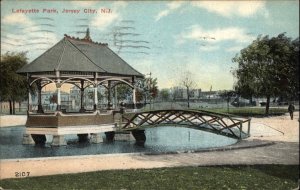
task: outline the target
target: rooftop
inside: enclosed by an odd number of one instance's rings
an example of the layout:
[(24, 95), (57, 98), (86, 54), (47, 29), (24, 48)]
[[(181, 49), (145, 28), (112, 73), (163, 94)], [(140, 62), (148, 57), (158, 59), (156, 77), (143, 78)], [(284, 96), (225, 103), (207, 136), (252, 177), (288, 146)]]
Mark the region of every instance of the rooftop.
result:
[(119, 75), (132, 76), (143, 77), (143, 75), (132, 67), (119, 56), (110, 49), (106, 43), (93, 42), (89, 34), (89, 29), (87, 29), (86, 36), (82, 39), (77, 38), (69, 36), (65, 34), (64, 38), (33, 61), (29, 64), (16, 71), (21, 74), (39, 72), (64, 71), (94, 72), (110, 75)]

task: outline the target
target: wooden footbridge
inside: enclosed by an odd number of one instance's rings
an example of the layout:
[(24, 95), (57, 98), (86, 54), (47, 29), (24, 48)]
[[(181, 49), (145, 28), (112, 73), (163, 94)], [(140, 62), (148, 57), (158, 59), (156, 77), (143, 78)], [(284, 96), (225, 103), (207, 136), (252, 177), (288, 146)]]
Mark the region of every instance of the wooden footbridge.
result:
[(112, 110), (103, 114), (98, 110), (91, 113), (68, 113), (56, 112), (52, 114), (42, 114), (38, 113), (29, 115), (26, 124), (26, 133), (23, 138), (23, 144), (32, 144), (33, 140), (37, 144), (45, 144), (46, 140), (46, 135), (52, 135), (53, 137), (52, 145), (55, 146), (66, 145), (64, 135), (71, 134), (77, 134), (80, 142), (87, 140), (89, 133), (91, 137), (91, 141), (97, 143), (101, 142), (100, 133), (105, 133), (107, 141), (113, 141), (115, 134), (127, 134), (131, 133), (138, 144), (144, 144), (146, 140), (145, 128), (162, 126), (183, 127), (187, 127), (237, 139), (242, 139), (248, 137), (250, 134), (250, 119), (231, 115), (212, 112), (201, 110), (183, 110), (175, 109), (157, 110), (134, 112), (125, 112), (123, 108), (119, 110)]
[[(201, 110), (189, 110), (170, 109), (166, 110), (158, 110), (138, 112), (137, 113), (123, 114), (122, 117), (122, 124), (118, 130), (132, 131), (143, 130), (144, 128), (162, 126), (179, 126), (188, 127), (209, 132), (233, 138), (240, 139), (248, 137), (250, 133), (250, 126), (251, 118), (243, 118), (231, 115), (212, 112)], [(243, 131), (243, 125), (246, 125), (247, 129), (247, 133)]]

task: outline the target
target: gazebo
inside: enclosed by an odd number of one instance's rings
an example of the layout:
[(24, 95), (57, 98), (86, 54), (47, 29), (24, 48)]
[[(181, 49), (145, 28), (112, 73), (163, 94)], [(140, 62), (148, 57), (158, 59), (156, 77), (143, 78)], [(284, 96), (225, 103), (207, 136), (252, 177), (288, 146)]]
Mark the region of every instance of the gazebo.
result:
[[(37, 58), (17, 71), (17, 73), (27, 76), (29, 88), (35, 84), (37, 88), (38, 104), (37, 112), (32, 112), (31, 107), (32, 103), (31, 94), (29, 91), (28, 106), (28, 118), (26, 124), (26, 134), (23, 139), (23, 144), (32, 144), (31, 136), (36, 143), (45, 143), (46, 140), (45, 135), (53, 135), (53, 145), (60, 145), (65, 144), (63, 134), (78, 134), (79, 137), (85, 137), (89, 134), (96, 134), (100, 132), (105, 132), (114, 131), (115, 115), (112, 110), (111, 97), (112, 88), (121, 83), (126, 84), (132, 88), (132, 101), (135, 109), (136, 101), (135, 94), (136, 90), (135, 83), (144, 77), (141, 73), (136, 70), (110, 49), (106, 43), (100, 43), (92, 41), (88, 28), (85, 37), (81, 39), (65, 35), (64, 38)], [(65, 84), (71, 84), (76, 86), (80, 89), (81, 95), (81, 103), (79, 113), (66, 113), (61, 106), (61, 87)], [(57, 110), (54, 114), (45, 113), (41, 101), (41, 94), (42, 88), (51, 83), (55, 84), (57, 95)], [(108, 95), (108, 112), (102, 113), (98, 110), (98, 104), (97, 89), (100, 84), (107, 89)], [(83, 103), (83, 97), (85, 88), (91, 86), (94, 88), (94, 108), (92, 112), (86, 112)], [(97, 134), (95, 140), (99, 141)]]

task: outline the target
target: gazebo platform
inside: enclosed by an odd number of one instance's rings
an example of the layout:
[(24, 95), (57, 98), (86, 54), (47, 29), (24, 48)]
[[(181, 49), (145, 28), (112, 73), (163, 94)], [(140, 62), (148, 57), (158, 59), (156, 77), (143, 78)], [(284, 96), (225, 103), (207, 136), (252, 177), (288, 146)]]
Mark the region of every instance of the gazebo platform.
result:
[(120, 124), (121, 118), (120, 112), (111, 110), (101, 114), (99, 110), (98, 110), (92, 113), (63, 113), (58, 111), (54, 113), (50, 114), (29, 114), (26, 124), (26, 132), (23, 137), (23, 144), (44, 144), (46, 141), (46, 135), (53, 135), (53, 140), (51, 145), (56, 146), (66, 145), (64, 135), (77, 134), (79, 138), (79, 141), (86, 141), (90, 133), (90, 142), (94, 143), (98, 143), (103, 142), (100, 133), (105, 133), (108, 141), (112, 139), (117, 129)]

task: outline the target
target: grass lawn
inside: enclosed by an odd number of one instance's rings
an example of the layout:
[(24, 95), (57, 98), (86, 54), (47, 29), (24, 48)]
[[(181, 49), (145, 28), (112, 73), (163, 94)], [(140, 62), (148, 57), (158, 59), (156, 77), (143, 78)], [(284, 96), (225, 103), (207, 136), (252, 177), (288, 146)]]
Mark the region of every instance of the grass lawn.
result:
[(256, 165), (252, 166), (223, 166), (201, 167), (184, 167), (172, 168), (150, 169), (128, 170), (115, 170), (63, 175), (24, 178), (20, 179), (8, 179), (0, 181), (0, 186), (5, 189), (26, 189), (30, 190), (39, 189), (90, 189), (88, 190), (97, 189), (156, 189), (185, 189), (189, 190), (194, 189), (270, 189), (281, 189), (283, 190), (294, 189), (298, 186), (299, 166), (283, 165)]
[[(262, 117), (266, 116), (265, 113), (265, 108), (255, 107), (242, 107), (238, 108), (229, 108), (229, 112), (228, 112), (227, 108), (209, 108), (204, 110), (211, 111), (221, 113), (227, 113), (239, 116), (251, 116)], [(287, 109), (283, 108), (270, 108), (269, 110), (269, 114), (270, 116), (275, 115), (282, 115), (288, 112)]]

